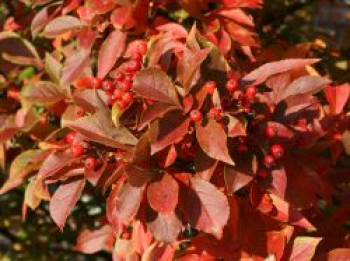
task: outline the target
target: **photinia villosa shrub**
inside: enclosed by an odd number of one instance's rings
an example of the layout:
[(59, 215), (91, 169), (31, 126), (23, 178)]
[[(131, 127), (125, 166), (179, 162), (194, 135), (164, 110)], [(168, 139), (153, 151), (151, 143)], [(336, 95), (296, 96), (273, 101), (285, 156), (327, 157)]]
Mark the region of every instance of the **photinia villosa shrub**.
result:
[[(98, 227), (87, 227), (79, 234), (75, 250), (90, 254), (103, 250), (111, 252), (114, 260), (295, 260), (350, 260), (349, 239), (340, 227), (334, 244), (333, 227), (349, 218), (350, 208), (336, 187), (339, 181), (330, 178), (338, 159), (350, 153), (349, 115), (346, 111), (350, 91), (349, 84), (337, 85), (314, 68), (321, 60), (287, 52), (279, 57), (264, 55), (249, 12), (262, 7), (262, 0), (239, 1), (235, 0), (164, 0), (81, 0), (63, 1), (33, 0), (30, 6), (33, 14), (30, 25), (21, 31), (12, 21), (0, 35), (0, 42), (14, 40), (20, 44), (21, 50), (3, 49), (3, 58), (17, 68), (29, 67), (35, 70), (29, 78), (16, 85), (5, 75), (7, 96), (1, 98), (0, 139), (3, 155), (14, 146), (13, 139), (26, 137), (32, 145), (19, 151), (11, 163), (8, 178), (0, 191), (1, 195), (20, 186), (25, 186), (23, 214), (38, 208), (41, 202), (48, 201), (50, 215), (62, 232), (76, 203), (91, 187), (105, 197), (105, 209)], [(331, 202), (334, 196), (344, 204), (333, 219), (325, 220), (319, 201)]]

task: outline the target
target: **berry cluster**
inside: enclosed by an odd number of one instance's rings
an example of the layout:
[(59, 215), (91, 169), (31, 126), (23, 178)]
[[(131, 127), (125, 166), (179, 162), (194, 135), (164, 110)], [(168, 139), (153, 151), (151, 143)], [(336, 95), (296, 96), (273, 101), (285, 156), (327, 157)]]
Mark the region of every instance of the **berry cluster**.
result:
[(257, 88), (253, 85), (249, 85), (245, 87), (245, 90), (240, 89), (238, 80), (234, 79), (229, 79), (226, 83), (225, 87), (226, 87), (227, 91), (232, 95), (232, 99), (235, 101), (242, 107), (244, 112), (249, 113), (251, 112), (251, 105), (254, 101), (255, 97), (257, 93)]
[(94, 89), (101, 89), (105, 91), (108, 96), (108, 104), (112, 107), (115, 103), (121, 111), (129, 106), (133, 102), (134, 96), (132, 90), (131, 92), (134, 75), (141, 69), (142, 65), (142, 60), (144, 55), (147, 51), (147, 44), (142, 42), (138, 44), (138, 48), (132, 54), (127, 61), (126, 61), (116, 70), (111, 75), (114, 79), (114, 81), (110, 80), (106, 80), (102, 81), (101, 79), (94, 77), (85, 77), (79, 80), (76, 84), (77, 88)]
[[(86, 144), (83, 144), (76, 142), (77, 133), (75, 132), (71, 132), (66, 135), (65, 139), (67, 143), (71, 146), (70, 149), (73, 157), (77, 158), (81, 157), (85, 154), (87, 150), (87, 146), (83, 146)], [(84, 160), (84, 165), (86, 170), (92, 171), (96, 170), (99, 166), (100, 165), (100, 161), (95, 157), (91, 156), (86, 156)]]
[[(275, 165), (276, 161), (276, 160), (281, 159), (284, 155), (284, 148), (282, 145), (278, 144), (272, 144), (270, 147), (270, 152), (264, 156), (264, 163), (266, 167), (270, 168)], [(277, 136), (278, 134), (274, 127), (270, 126), (267, 126), (265, 130), (265, 134), (269, 140)]]

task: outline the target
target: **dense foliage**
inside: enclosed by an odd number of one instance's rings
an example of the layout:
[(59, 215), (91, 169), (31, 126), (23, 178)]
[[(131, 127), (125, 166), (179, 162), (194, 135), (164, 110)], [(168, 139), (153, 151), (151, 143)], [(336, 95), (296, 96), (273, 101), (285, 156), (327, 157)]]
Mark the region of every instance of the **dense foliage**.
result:
[[(39, 232), (31, 236), (45, 237), (39, 245), (56, 250), (77, 251), (87, 254), (109, 252), (114, 260), (303, 260), (350, 260), (349, 224), (350, 220), (349, 190), (350, 128), (349, 105), (350, 85), (344, 82), (332, 83), (331, 77), (322, 70), (322, 60), (317, 57), (320, 52), (320, 44), (270, 45), (261, 38), (256, 30), (267, 32), (265, 27), (256, 29), (252, 13), (262, 8), (263, 0), (132, 0), (34, 0), (14, 5), (27, 15), (8, 18), (0, 35), (1, 69), (0, 126), (0, 164), (7, 177), (0, 190), (1, 198), (23, 191), (22, 218)], [(57, 235), (50, 226), (44, 231), (47, 220), (34, 224), (35, 215), (51, 217), (63, 234), (79, 230), (74, 249), (69, 250), (62, 242), (53, 246), (49, 234)], [(284, 37), (270, 27), (270, 37)], [(13, 241), (18, 240), (6, 230)]]

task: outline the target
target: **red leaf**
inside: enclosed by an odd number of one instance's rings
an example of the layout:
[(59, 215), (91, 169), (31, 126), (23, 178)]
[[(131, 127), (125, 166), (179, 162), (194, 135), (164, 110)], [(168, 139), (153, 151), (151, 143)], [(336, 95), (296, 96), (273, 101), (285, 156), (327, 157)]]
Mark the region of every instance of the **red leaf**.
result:
[(253, 179), (253, 173), (246, 172), (241, 170), (239, 170), (235, 167), (232, 167), (228, 165), (225, 165), (224, 173), (225, 181), (227, 187), (228, 193), (232, 194), (249, 184)]
[(126, 38), (126, 34), (118, 30), (116, 30), (110, 34), (103, 43), (98, 55), (98, 77), (103, 79), (109, 72), (113, 67), (118, 59), (123, 54), (125, 47)]
[(139, 94), (145, 98), (160, 101), (166, 103), (175, 105), (181, 107), (177, 94), (176, 89), (171, 80), (166, 73), (159, 69), (153, 68), (148, 69), (144, 70), (137, 74), (134, 78), (133, 89)]
[(150, 246), (153, 239), (153, 236), (144, 224), (139, 221), (135, 221), (133, 224), (132, 236), (131, 241), (132, 239), (132, 244), (136, 252), (140, 254), (144, 253), (146, 249)]
[(229, 219), (230, 211), (228, 200), (224, 193), (219, 190), (215, 186), (208, 182), (198, 178), (192, 178), (190, 183), (191, 187), (191, 190), (189, 190), (185, 200), (186, 204), (184, 214), (190, 224), (197, 229), (205, 232), (210, 233), (220, 239), (222, 237), (223, 229)]
[(64, 89), (50, 81), (40, 81), (38, 82), (31, 84), (33, 85), (28, 85), (23, 88), (21, 92), (21, 96), (24, 100), (32, 103), (38, 105), (42, 105), (42, 106), (54, 104), (64, 99), (65, 98)]
[(81, 179), (72, 180), (62, 184), (59, 187), (55, 192), (52, 197), (49, 208), (51, 217), (60, 229), (62, 230), (70, 213), (76, 204), (80, 197), (85, 186), (85, 178), (79, 178)]
[(237, 8), (238, 9), (232, 8), (222, 8), (214, 11), (215, 14), (231, 20), (234, 22), (240, 23), (240, 24), (249, 26), (253, 27), (254, 25), (254, 23), (252, 17), (248, 15), (241, 9)]
[(142, 261), (166, 261), (173, 260), (175, 255), (175, 249), (173, 246), (164, 244), (160, 245), (158, 244), (160, 243), (154, 243), (153, 245), (146, 250), (142, 257)]
[(181, 25), (176, 23), (166, 23), (168, 24), (161, 25), (156, 27), (156, 30), (160, 32), (171, 34), (172, 38), (177, 39), (186, 39), (188, 36), (187, 30)]
[(158, 118), (162, 117), (168, 112), (174, 110), (179, 109), (178, 107), (172, 106), (168, 104), (159, 102), (156, 102), (147, 107), (147, 109), (142, 113), (141, 118), (138, 126), (138, 130), (143, 130), (150, 123)]
[(347, 248), (337, 248), (339, 249), (335, 249), (329, 252), (324, 256), (321, 258), (317, 260), (321, 261), (344, 261), (349, 260), (350, 256), (350, 250)]
[(218, 165), (218, 161), (209, 157), (201, 150), (200, 150), (194, 160), (196, 175), (200, 178), (209, 181), (211, 178), (215, 170)]
[(72, 154), (70, 150), (66, 150), (64, 151), (58, 152), (54, 152), (49, 156), (46, 159), (43, 163), (38, 173), (38, 179), (45, 179), (53, 175), (61, 170), (65, 167), (77, 160), (72, 156)]
[(135, 20), (133, 16), (133, 11), (131, 5), (124, 5), (126, 6), (122, 6), (114, 10), (111, 15), (111, 22), (116, 29), (123, 29), (121, 28), (129, 29), (135, 26), (136, 21)]
[(277, 208), (277, 213), (274, 217), (274, 218), (283, 222), (287, 222), (293, 225), (299, 226), (305, 228), (309, 230), (315, 230), (315, 227), (294, 207), (287, 202), (281, 199), (275, 195), (270, 193), (270, 197), (272, 200), (273, 205)]
[(166, 172), (159, 180), (154, 181), (148, 185), (147, 191), (147, 195), (148, 201), (151, 207), (156, 211), (162, 213), (168, 213), (174, 211), (178, 203), (179, 189), (179, 185), (173, 177)]
[(287, 177), (286, 172), (284, 168), (278, 168), (280, 169), (275, 169), (271, 171), (272, 180), (272, 184), (271, 185), (276, 194), (283, 199), (285, 198), (285, 196), (287, 185)]
[(84, 136), (93, 141), (99, 143), (115, 148), (128, 148), (128, 146), (137, 144), (137, 138), (132, 135), (126, 127), (120, 126), (115, 126), (111, 119), (110, 115), (104, 111), (100, 111), (91, 116), (84, 117), (72, 122), (67, 123), (67, 127), (68, 127), (80, 133)]
[(331, 111), (336, 114), (338, 114), (342, 112), (344, 107), (346, 104), (350, 96), (350, 85), (348, 84), (342, 84), (344, 85), (334, 86), (329, 86), (325, 89), (325, 93), (327, 100), (331, 107)]
[[(168, 213), (159, 213), (154, 215), (158, 215), (153, 219), (148, 221), (147, 225), (150, 230), (156, 239), (162, 241), (166, 243), (171, 243), (176, 241), (178, 236), (181, 231), (182, 226), (181, 222), (173, 211)], [(153, 217), (147, 217), (150, 219)]]
[(82, 49), (80, 49), (71, 56), (67, 58), (65, 62), (64, 63), (62, 70), (62, 84), (64, 85), (68, 85), (79, 77), (87, 66), (89, 65), (90, 59), (90, 50)]
[(296, 238), (295, 238), (293, 243), (292, 250), (289, 257), (288, 256), (288, 260), (293, 261), (307, 260), (311, 260), (313, 257), (316, 250), (317, 245), (319, 244), (322, 239), (323, 238), (305, 237), (298, 237)]
[(49, 156), (50, 152), (49, 150), (28, 150), (18, 155), (12, 162), (9, 172), (9, 178), (5, 183), (0, 190), (0, 194), (6, 193), (8, 191), (20, 185), (32, 174), (39, 169), (45, 159)]
[(120, 190), (117, 188), (114, 189), (108, 198), (107, 203), (107, 217), (109, 221), (114, 227), (118, 233), (122, 232), (122, 225), (127, 225), (136, 215), (138, 211), (143, 197), (144, 187), (134, 187), (127, 183), (126, 182)]
[(185, 90), (185, 94), (187, 94), (196, 83), (198, 79), (200, 66), (207, 57), (210, 51), (209, 47), (208, 49), (204, 49), (193, 52), (193, 51), (186, 50), (182, 58), (179, 63), (178, 70), (178, 75), (179, 79), (182, 84), (182, 85)]
[(227, 7), (231, 7), (238, 8), (236, 7), (245, 8), (261, 8), (263, 1), (264, 0), (222, 0), (223, 4)]
[(77, 239), (77, 243), (74, 249), (83, 253), (88, 254), (92, 254), (102, 250), (105, 250), (107, 248), (107, 244), (110, 239), (114, 236), (113, 233), (112, 229), (109, 225), (105, 225), (99, 229), (91, 231), (91, 230), (86, 229), (82, 231), (79, 235)]
[(243, 78), (243, 80), (248, 82), (252, 82), (256, 85), (260, 84), (264, 82), (270, 77), (274, 75), (289, 71), (294, 69), (301, 68), (305, 67), (305, 66), (313, 64), (319, 61), (318, 59), (285, 59), (287, 60), (283, 60), (275, 62), (268, 63), (258, 68), (247, 75)]
[(311, 76), (304, 76), (297, 79), (290, 84), (284, 89), (280, 95), (280, 100), (286, 99), (290, 96), (300, 95), (305, 94), (309, 94), (311, 95), (319, 91), (328, 84), (330, 83), (330, 80), (326, 78)]
[(209, 120), (208, 124), (205, 127), (200, 124), (196, 124), (196, 133), (199, 144), (205, 153), (212, 158), (222, 161), (229, 164), (234, 165), (234, 163), (229, 154), (227, 143), (227, 135), (224, 130), (222, 126), (214, 120)]
[(189, 123), (190, 123), (189, 119), (180, 112), (170, 112), (165, 117), (160, 119), (152, 124), (150, 129), (149, 138), (150, 139), (152, 155), (157, 152), (162, 150), (168, 146), (176, 143), (182, 140), (185, 135), (188, 131)]
[(173, 145), (164, 150), (159, 152), (158, 155), (158, 162), (161, 167), (166, 168), (170, 166), (175, 163), (176, 160), (178, 155), (176, 149), (177, 148)]
[(53, 20), (49, 23), (46, 26), (43, 33), (45, 37), (50, 38), (54, 38), (69, 31), (83, 28), (84, 27), (88, 25), (76, 17), (70, 16), (62, 16)]

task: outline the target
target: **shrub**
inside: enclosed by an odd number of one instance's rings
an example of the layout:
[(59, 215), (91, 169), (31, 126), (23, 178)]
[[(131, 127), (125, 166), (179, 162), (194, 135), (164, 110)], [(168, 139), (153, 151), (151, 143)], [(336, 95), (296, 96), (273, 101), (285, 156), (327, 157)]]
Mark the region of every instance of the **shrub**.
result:
[[(349, 214), (347, 178), (350, 140), (348, 106), (349, 84), (332, 83), (329, 77), (315, 67), (321, 61), (303, 45), (288, 47), (275, 53), (262, 47), (250, 11), (261, 8), (262, 0), (239, 1), (233, 0), (208, 1), (93, 0), (51, 1), (36, 0), (29, 2), (30, 22), (19, 26), (11, 17), (0, 34), (4, 70), (0, 122), (1, 163), (8, 176), (0, 191), (1, 195), (19, 187), (25, 188), (22, 211), (23, 219), (32, 210), (48, 209), (50, 216), (62, 232), (67, 224), (72, 230), (76, 226), (81, 230), (74, 249), (89, 255), (102, 250), (112, 253), (114, 260), (311, 260), (345, 260), (350, 258), (348, 231)], [(77, 201), (93, 197), (104, 212), (86, 215), (90, 221), (74, 218)], [(92, 205), (87, 204), (86, 211), (91, 211)]]

